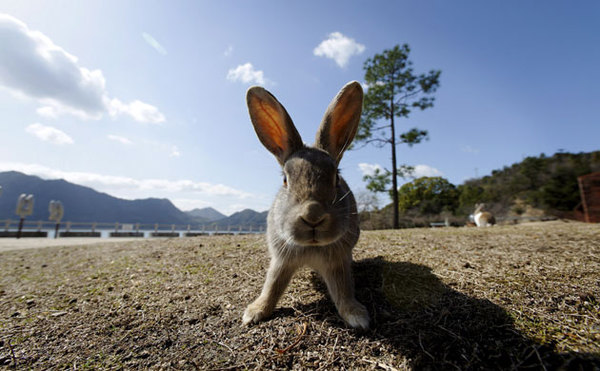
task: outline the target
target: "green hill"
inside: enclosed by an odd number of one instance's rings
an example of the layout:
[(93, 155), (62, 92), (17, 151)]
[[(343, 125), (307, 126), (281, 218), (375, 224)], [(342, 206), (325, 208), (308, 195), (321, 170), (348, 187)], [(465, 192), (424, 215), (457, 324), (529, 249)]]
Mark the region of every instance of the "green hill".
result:
[(459, 206), (457, 212), (461, 214), (466, 214), (475, 202), (484, 202), (490, 205), (499, 213), (507, 213), (511, 211), (517, 214), (522, 213), (527, 206), (543, 210), (546, 214), (559, 216), (574, 209), (580, 201), (577, 177), (594, 172), (600, 171), (600, 151), (586, 153), (564, 153), (560, 152), (548, 157), (543, 154), (537, 157), (527, 157), (521, 162), (502, 169), (493, 171), (491, 175), (478, 179), (469, 180), (459, 187)]
[[(571, 153), (559, 152), (549, 157), (545, 155), (527, 157), (522, 161), (492, 172), (489, 176), (468, 180), (457, 186), (440, 177), (420, 178), (402, 186), (399, 191), (399, 198), (402, 226), (428, 226), (429, 222), (443, 220), (447, 218), (454, 224), (463, 224), (474, 210), (474, 204), (484, 202), (487, 209), (500, 218), (519, 216), (542, 216), (571, 217), (580, 200), (577, 177), (594, 172), (600, 172), (600, 151), (585, 153)], [(391, 204), (376, 212), (361, 213), (362, 228), (391, 228)]]

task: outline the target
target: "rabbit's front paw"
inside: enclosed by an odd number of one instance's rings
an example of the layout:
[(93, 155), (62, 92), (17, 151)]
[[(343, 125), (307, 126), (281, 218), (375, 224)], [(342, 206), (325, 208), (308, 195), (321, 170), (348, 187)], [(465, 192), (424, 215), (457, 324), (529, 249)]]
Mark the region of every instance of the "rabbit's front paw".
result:
[(257, 300), (246, 307), (242, 320), (244, 325), (248, 325), (252, 323), (257, 323), (262, 320), (269, 316), (271, 312), (261, 300)]
[(344, 308), (340, 312), (341, 317), (352, 327), (358, 329), (365, 330), (369, 328), (369, 316), (368, 312), (365, 307), (361, 304), (356, 301), (350, 305), (348, 305)]

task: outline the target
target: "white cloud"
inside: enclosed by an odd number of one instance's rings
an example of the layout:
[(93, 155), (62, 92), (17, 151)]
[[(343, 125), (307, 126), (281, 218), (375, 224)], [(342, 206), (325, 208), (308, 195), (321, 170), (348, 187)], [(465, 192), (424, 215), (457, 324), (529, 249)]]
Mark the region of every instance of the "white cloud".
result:
[(384, 170), (384, 168), (380, 165), (378, 164), (360, 163), (359, 162), (358, 167), (364, 177), (366, 175), (370, 176), (374, 175), (376, 170), (378, 169), (382, 174)]
[(263, 71), (255, 69), (251, 63), (245, 63), (247, 64), (240, 65), (233, 69), (229, 70), (226, 79), (235, 82), (241, 82), (246, 84), (250, 83), (254, 83), (264, 85), (266, 81)]
[(68, 114), (77, 117), (82, 120), (97, 120), (101, 119), (103, 115), (101, 112), (95, 113), (88, 111), (77, 109), (63, 104), (57, 101), (50, 100), (46, 99), (40, 99), (40, 103), (48, 105), (37, 108), (36, 111), (40, 116), (50, 119), (56, 119), (60, 116)]
[(181, 155), (181, 154), (177, 146), (172, 146), (171, 148), (171, 152), (169, 156), (170, 157), (180, 157)]
[(339, 32), (334, 32), (329, 34), (327, 39), (321, 42), (313, 51), (313, 55), (333, 59), (339, 67), (345, 67), (348, 63), (349, 59), (354, 55), (358, 55), (364, 52), (365, 46), (357, 42), (353, 39), (343, 35)]
[(252, 199), (258, 196), (221, 184), (215, 184), (207, 182), (197, 182), (190, 180), (142, 179), (136, 179), (127, 177), (107, 175), (88, 172), (82, 172), (64, 171), (47, 167), (43, 165), (35, 164), (29, 164), (10, 162), (0, 162), (0, 171), (17, 171), (47, 179), (62, 179), (76, 184), (85, 185), (101, 191), (114, 191), (122, 196), (124, 194), (130, 194), (134, 195), (158, 193), (163, 192), (171, 193), (186, 192), (207, 196), (215, 196), (232, 197), (235, 199)]
[[(36, 112), (47, 118), (55, 118), (64, 114), (70, 114), (83, 119), (99, 119), (111, 109), (110, 104), (113, 100), (109, 98), (105, 87), (106, 81), (101, 70), (97, 69), (93, 70), (79, 65), (77, 57), (64, 50), (41, 32), (32, 30), (23, 22), (7, 14), (0, 14), (0, 39), (2, 43), (0, 50), (0, 86), (18, 95), (36, 100), (43, 105)], [(135, 101), (128, 105), (140, 106), (145, 104), (143, 112), (154, 111), (152, 115), (132, 115), (126, 109), (117, 113), (129, 113), (136, 121), (155, 120), (159, 117), (165, 118), (156, 108), (146, 103)]]
[(110, 134), (106, 136), (108, 137), (107, 138), (113, 141), (115, 141), (125, 145), (129, 145), (133, 144), (133, 142), (127, 138), (121, 136)]
[(224, 54), (225, 57), (228, 57), (232, 55), (234, 50), (233, 46), (231, 45), (229, 45), (225, 51)]
[(51, 119), (57, 119), (60, 114), (56, 108), (57, 107), (47, 106), (42, 106), (44, 107), (39, 107), (36, 111), (40, 116)]
[(430, 177), (443, 176), (443, 173), (437, 169), (427, 165), (421, 164), (414, 166), (414, 170), (413, 177), (415, 178), (426, 177)]
[(128, 104), (123, 104), (119, 99), (113, 98), (107, 105), (109, 114), (114, 117), (123, 114), (129, 115), (131, 117), (136, 121), (144, 123), (153, 123), (157, 124), (165, 121), (165, 116), (155, 107), (146, 103), (136, 100), (135, 100)]
[(142, 36), (148, 45), (149, 45), (159, 53), (162, 55), (167, 55), (167, 52), (165, 48), (151, 35), (143, 31)]
[[(420, 164), (414, 166), (414, 172), (412, 176), (415, 178), (426, 177), (443, 176), (443, 173), (437, 169), (427, 165)], [(359, 163), (358, 167), (361, 172), (363, 176), (366, 175), (374, 175), (377, 169), (382, 173), (384, 172), (384, 168), (380, 164)]]
[(384, 86), (385, 84), (385, 82), (381, 81), (376, 81), (376, 82), (371, 84), (364, 82), (361, 83), (361, 85), (365, 93), (368, 92), (369, 89), (374, 86)]
[(70, 144), (74, 143), (73, 139), (68, 135), (62, 131), (56, 128), (50, 126), (46, 126), (38, 123), (34, 123), (26, 127), (25, 131), (44, 141), (59, 145)]

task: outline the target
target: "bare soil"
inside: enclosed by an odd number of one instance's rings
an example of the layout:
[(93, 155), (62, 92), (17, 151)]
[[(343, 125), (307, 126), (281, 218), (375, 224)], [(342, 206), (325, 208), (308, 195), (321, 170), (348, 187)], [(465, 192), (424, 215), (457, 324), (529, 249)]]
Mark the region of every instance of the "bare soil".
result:
[(373, 328), (362, 333), (349, 328), (341, 321), (319, 278), (307, 269), (297, 273), (271, 320), (249, 327), (241, 326), (242, 311), (260, 292), (268, 262), (264, 236), (216, 236), (107, 243), (103, 244), (6, 251), (0, 253), (0, 367), (36, 369), (258, 369), (523, 369), (600, 369), (600, 225), (559, 221), (487, 228), (445, 228), (363, 232), (355, 251), (354, 272), (358, 299), (369, 308)]

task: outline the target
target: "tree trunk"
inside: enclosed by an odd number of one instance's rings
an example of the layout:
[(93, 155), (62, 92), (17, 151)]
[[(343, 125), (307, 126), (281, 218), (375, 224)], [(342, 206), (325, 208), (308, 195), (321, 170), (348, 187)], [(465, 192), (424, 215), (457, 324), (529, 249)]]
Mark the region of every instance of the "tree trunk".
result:
[(395, 130), (394, 117), (394, 94), (392, 94), (391, 103), (391, 120), (391, 136), (392, 158), (392, 186), (393, 218), (393, 229), (399, 229), (399, 205), (398, 198), (397, 175), (396, 152)]

